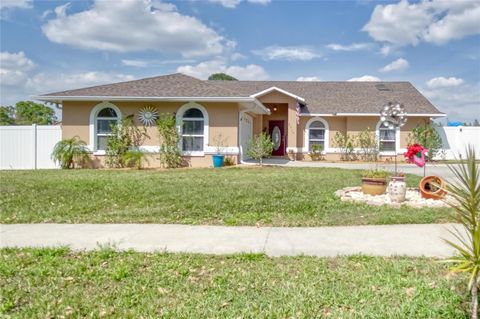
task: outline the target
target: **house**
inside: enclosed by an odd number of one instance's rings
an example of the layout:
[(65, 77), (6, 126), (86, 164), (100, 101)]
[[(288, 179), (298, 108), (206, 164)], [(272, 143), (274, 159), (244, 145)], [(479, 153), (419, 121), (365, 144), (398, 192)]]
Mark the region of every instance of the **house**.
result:
[[(309, 160), (308, 154), (313, 144), (321, 144), (326, 160), (338, 160), (339, 150), (333, 139), (336, 132), (357, 133), (368, 128), (375, 131), (380, 141), (382, 159), (402, 154), (406, 149), (408, 133), (418, 125), (444, 115), (436, 108), (409, 82), (308, 82), (286, 81), (215, 81), (201, 80), (179, 73), (137, 80), (52, 93), (38, 96), (39, 100), (62, 104), (62, 129), (63, 139), (78, 136), (89, 144), (96, 167), (104, 164), (106, 139), (111, 132), (110, 124), (119, 121), (122, 117), (134, 114), (136, 125), (142, 125), (139, 116), (146, 106), (160, 113), (174, 113), (181, 138), (180, 147), (186, 163), (195, 167), (211, 165), (211, 155), (215, 153), (214, 139), (220, 134), (225, 138), (224, 152), (239, 161), (246, 158), (245, 150), (251, 137), (263, 131), (270, 133), (275, 144), (273, 156), (290, 156), (302, 160)], [(407, 124), (398, 130), (381, 127), (379, 111), (387, 102), (398, 102), (404, 104), (408, 118)], [(147, 131), (148, 137), (140, 149), (154, 153), (160, 149), (156, 126), (148, 126)], [(153, 161), (152, 166), (158, 166), (158, 161)]]

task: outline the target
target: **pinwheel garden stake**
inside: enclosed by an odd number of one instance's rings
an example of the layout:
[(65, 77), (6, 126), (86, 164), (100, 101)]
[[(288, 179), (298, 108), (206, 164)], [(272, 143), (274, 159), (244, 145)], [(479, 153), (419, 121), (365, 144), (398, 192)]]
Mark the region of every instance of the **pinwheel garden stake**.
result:
[[(383, 126), (388, 128), (397, 130), (399, 128), (405, 125), (407, 121), (404, 105), (400, 103), (396, 102), (388, 102), (382, 109), (380, 113), (381, 117), (380, 118)], [(397, 152), (395, 149), (395, 157), (394, 155), (395, 163), (395, 176), (397, 173)]]

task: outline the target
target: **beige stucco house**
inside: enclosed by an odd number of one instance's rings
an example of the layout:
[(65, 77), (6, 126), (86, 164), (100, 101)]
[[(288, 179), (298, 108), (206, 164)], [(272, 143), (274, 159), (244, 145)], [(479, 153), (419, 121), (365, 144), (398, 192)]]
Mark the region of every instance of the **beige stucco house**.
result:
[[(215, 153), (215, 137), (220, 134), (226, 139), (222, 151), (239, 162), (246, 159), (245, 151), (249, 141), (254, 135), (264, 131), (269, 133), (275, 143), (274, 156), (289, 156), (301, 160), (309, 160), (308, 154), (313, 144), (321, 144), (326, 160), (338, 160), (339, 150), (333, 139), (336, 132), (357, 133), (368, 128), (375, 132), (381, 143), (381, 158), (387, 158), (404, 153), (407, 143), (407, 137), (412, 128), (436, 117), (444, 116), (410, 82), (308, 82), (286, 81), (211, 81), (201, 80), (182, 74), (174, 74), (137, 80), (59, 92), (37, 96), (39, 100), (62, 104), (62, 132), (64, 138), (78, 136), (89, 144), (96, 167), (104, 164), (106, 138), (110, 133), (110, 124), (128, 115), (134, 115), (136, 125), (143, 125), (138, 117), (142, 109), (149, 107), (161, 113), (172, 113), (176, 115), (178, 129), (182, 140), (180, 147), (186, 163), (191, 166), (211, 166), (211, 155)], [(380, 110), (387, 102), (398, 102), (404, 104), (408, 118), (407, 124), (398, 130), (380, 127)], [(159, 150), (159, 141), (156, 126), (148, 126), (147, 131), (148, 137), (140, 148), (153, 154)], [(150, 161), (150, 166), (159, 166), (158, 160)]]

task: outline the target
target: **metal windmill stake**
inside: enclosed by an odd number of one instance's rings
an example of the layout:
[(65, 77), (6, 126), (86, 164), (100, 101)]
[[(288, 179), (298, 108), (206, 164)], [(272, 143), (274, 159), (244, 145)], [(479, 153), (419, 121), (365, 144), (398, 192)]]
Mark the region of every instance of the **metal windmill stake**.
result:
[[(395, 129), (395, 134), (400, 127), (404, 126), (407, 120), (405, 109), (403, 104), (396, 102), (389, 102), (381, 109), (380, 115), (381, 125), (388, 128), (392, 130)], [(395, 175), (397, 175), (397, 151), (395, 145), (395, 152), (394, 156), (395, 164)]]

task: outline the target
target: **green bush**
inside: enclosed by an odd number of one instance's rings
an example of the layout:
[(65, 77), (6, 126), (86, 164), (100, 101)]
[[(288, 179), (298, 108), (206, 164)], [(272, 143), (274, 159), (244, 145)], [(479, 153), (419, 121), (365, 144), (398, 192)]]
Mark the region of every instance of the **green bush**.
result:
[(408, 134), (409, 145), (415, 144), (419, 144), (428, 149), (428, 156), (427, 160), (430, 161), (437, 155), (442, 146), (442, 140), (435, 127), (432, 122), (425, 122), (425, 125), (420, 125), (414, 128), (411, 133)]
[(263, 163), (263, 158), (270, 157), (272, 154), (274, 145), (270, 137), (267, 133), (263, 132), (254, 137), (249, 141), (246, 154), (260, 163), (261, 166)]
[(148, 160), (146, 157), (146, 153), (145, 153), (140, 150), (128, 150), (123, 156), (123, 162), (126, 166), (133, 167), (140, 169), (143, 167), (143, 163), (145, 160), (148, 164)]
[(352, 161), (357, 159), (357, 158), (354, 151), (355, 143), (355, 138), (354, 136), (347, 133), (347, 134), (340, 132), (336, 132), (335, 136), (334, 137), (334, 141), (337, 147), (340, 148), (341, 160), (346, 161)]
[(140, 128), (134, 124), (133, 115), (129, 115), (121, 120), (120, 122), (112, 126), (112, 131), (107, 140), (106, 155), (106, 164), (111, 167), (125, 167), (124, 157), (127, 152), (134, 148), (138, 148), (147, 136), (145, 127)]
[(159, 133), (160, 147), (160, 160), (161, 164), (168, 168), (176, 168), (180, 167), (182, 163), (182, 159), (181, 154), (179, 150), (179, 146), (180, 138), (177, 130), (175, 117), (173, 114), (165, 113), (160, 115), (157, 121), (157, 129)]
[(364, 161), (377, 161), (379, 152), (379, 145), (375, 133), (370, 130), (368, 127), (367, 129), (359, 133), (357, 137), (357, 144), (360, 149), (359, 154), (360, 152), (360, 158)]
[(56, 144), (51, 155), (52, 160), (60, 163), (61, 168), (66, 169), (75, 168), (75, 164), (80, 165), (84, 164), (89, 158), (89, 151), (84, 141), (80, 140), (78, 136), (68, 139), (63, 139)]

